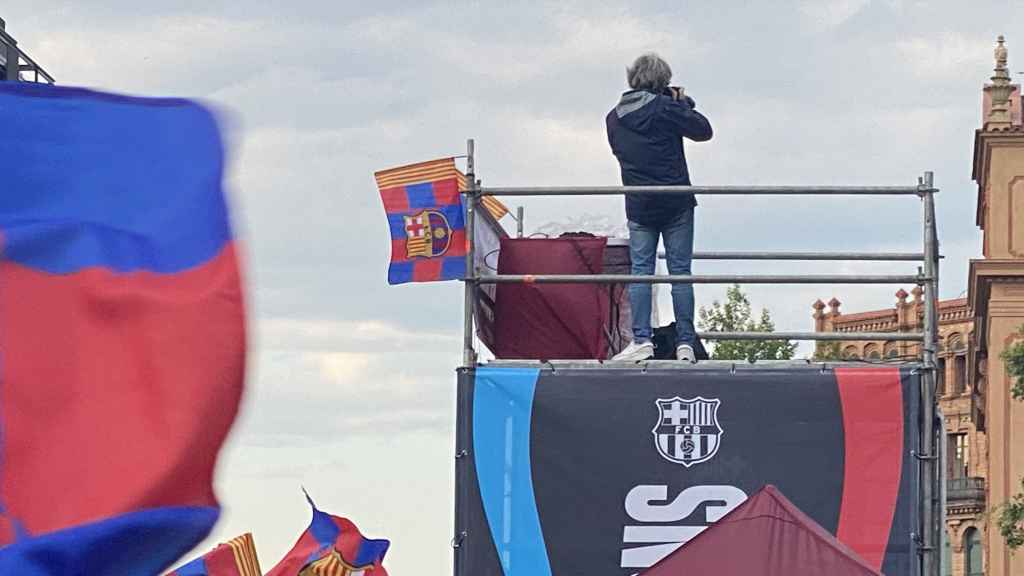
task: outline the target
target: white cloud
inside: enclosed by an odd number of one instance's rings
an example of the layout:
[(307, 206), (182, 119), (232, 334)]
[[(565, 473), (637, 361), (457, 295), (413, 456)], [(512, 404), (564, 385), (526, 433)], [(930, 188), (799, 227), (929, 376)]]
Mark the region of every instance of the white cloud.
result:
[(807, 0), (799, 3), (799, 11), (806, 26), (816, 29), (829, 29), (837, 27), (855, 15), (871, 2), (871, 0)]
[(893, 45), (898, 53), (904, 58), (916, 79), (935, 80), (954, 80), (966, 78), (978, 78), (986, 69), (994, 66), (994, 61), (992, 56), (993, 38), (981, 36), (970, 36), (957, 31), (946, 31), (939, 34), (932, 34), (925, 36), (912, 36), (895, 41)]
[(330, 384), (337, 385), (350, 384), (361, 375), (365, 378), (366, 373), (373, 359), (372, 355), (364, 353), (344, 352), (335, 352), (331, 353), (312, 353), (307, 356), (318, 363), (321, 372), (328, 380)]

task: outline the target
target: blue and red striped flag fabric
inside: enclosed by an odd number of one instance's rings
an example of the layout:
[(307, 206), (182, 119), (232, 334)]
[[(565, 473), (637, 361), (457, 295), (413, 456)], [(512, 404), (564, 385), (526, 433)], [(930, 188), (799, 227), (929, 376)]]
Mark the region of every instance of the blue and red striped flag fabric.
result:
[(348, 519), (328, 514), (319, 510), (307, 495), (313, 514), (311, 523), (290, 551), (266, 576), (388, 576), (382, 564), (390, 544), (389, 540), (364, 538), (356, 526)]
[(463, 177), (455, 167), (454, 158), (445, 158), (376, 172), (375, 176), (389, 224), (391, 243), (391, 259), (387, 281), (392, 284), (458, 279), (465, 277), (466, 243), (463, 206), (460, 193), (460, 183)]
[(186, 564), (171, 572), (166, 576), (263, 576), (259, 564), (253, 538), (250, 533), (246, 533), (218, 546), (208, 553)]
[(218, 125), (209, 110), (188, 100), (134, 98), (80, 89), (23, 83), (0, 83), (0, 382), (0, 574), (160, 575), (208, 534), (220, 514), (212, 483), (217, 454), (234, 420), (243, 386), (245, 361), (244, 307), (236, 247), (222, 186), (224, 153)]

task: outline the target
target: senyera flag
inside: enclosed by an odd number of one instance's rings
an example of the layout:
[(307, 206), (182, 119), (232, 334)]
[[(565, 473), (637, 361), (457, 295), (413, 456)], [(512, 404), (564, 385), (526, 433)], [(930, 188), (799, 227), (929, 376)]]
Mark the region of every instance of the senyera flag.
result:
[(0, 382), (0, 574), (148, 575), (161, 573), (206, 537), (220, 513), (211, 483), (218, 452), (235, 417), (244, 381), (245, 337), (242, 285), (222, 182), (224, 154), (218, 125), (209, 110), (189, 100), (133, 98), (85, 90), (24, 83), (0, 83)]
[(166, 576), (262, 576), (252, 536), (249, 532), (218, 546), (208, 553), (186, 564), (171, 572)]
[(266, 576), (388, 576), (382, 564), (390, 544), (389, 540), (364, 538), (356, 526), (348, 519), (328, 514), (319, 510), (307, 494), (307, 499), (312, 509), (313, 517), (310, 524), (290, 551)]
[(376, 172), (375, 176), (388, 220), (391, 240), (391, 259), (387, 281), (392, 284), (458, 279), (465, 277), (466, 244), (463, 208), (460, 192), (461, 175), (455, 165), (454, 158), (445, 158)]

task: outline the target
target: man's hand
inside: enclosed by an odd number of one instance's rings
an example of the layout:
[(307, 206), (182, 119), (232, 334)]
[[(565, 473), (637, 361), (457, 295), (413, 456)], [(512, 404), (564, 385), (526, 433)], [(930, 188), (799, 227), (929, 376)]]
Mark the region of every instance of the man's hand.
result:
[(695, 103), (692, 98), (685, 94), (684, 88), (680, 87), (674, 87), (670, 86), (669, 89), (671, 96), (673, 100), (682, 102), (686, 104), (691, 108), (695, 108)]

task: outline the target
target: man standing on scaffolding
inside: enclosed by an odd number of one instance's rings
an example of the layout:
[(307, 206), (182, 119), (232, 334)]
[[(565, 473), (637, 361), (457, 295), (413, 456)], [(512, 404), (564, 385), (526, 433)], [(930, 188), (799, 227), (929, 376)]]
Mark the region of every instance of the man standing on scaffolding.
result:
[[(628, 91), (623, 94), (618, 104), (605, 118), (610, 146), (620, 165), (623, 185), (691, 185), (681, 139), (707, 141), (713, 136), (709, 120), (695, 110), (695, 102), (679, 88), (669, 86), (672, 73), (668, 64), (655, 53), (641, 55), (627, 70)], [(625, 199), (630, 241), (631, 270), (634, 275), (654, 275), (659, 235), (664, 241), (668, 271), (674, 275), (690, 275), (693, 246), (695, 197), (691, 194), (627, 194)], [(631, 284), (629, 288), (633, 336), (632, 342), (612, 359), (620, 361), (640, 361), (653, 357), (651, 314), (652, 289), (650, 284)], [(692, 284), (673, 284), (671, 289), (677, 334), (676, 353), (679, 360), (695, 362), (694, 294)]]

